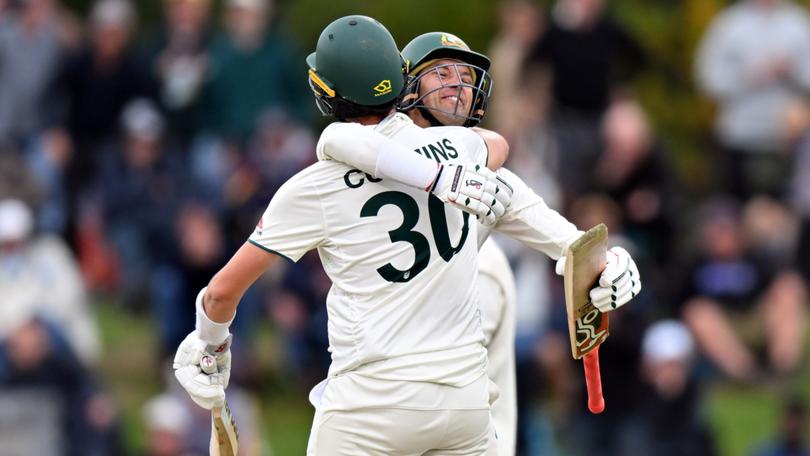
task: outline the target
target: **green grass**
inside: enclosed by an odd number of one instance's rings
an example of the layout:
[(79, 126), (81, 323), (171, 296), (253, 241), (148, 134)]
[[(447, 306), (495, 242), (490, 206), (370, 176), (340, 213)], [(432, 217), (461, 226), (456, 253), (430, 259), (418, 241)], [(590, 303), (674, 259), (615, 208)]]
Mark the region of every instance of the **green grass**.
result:
[(146, 400), (160, 390), (160, 375), (155, 371), (156, 361), (156, 346), (149, 320), (141, 316), (134, 316), (120, 310), (108, 302), (97, 303), (95, 310), (101, 330), (104, 352), (99, 368), (103, 384), (112, 394), (121, 410), (124, 426), (124, 435), (126, 446), (131, 449), (139, 451), (143, 450), (144, 429), (142, 417), (142, 407)]
[(263, 414), (266, 437), (274, 456), (293, 455), (302, 455), (306, 453), (307, 441), (312, 419), (313, 409), (306, 397), (299, 394), (292, 394), (265, 401), (264, 414)]
[(724, 385), (718, 385), (710, 388), (710, 394), (707, 395), (710, 421), (715, 432), (716, 440), (720, 454), (730, 456), (745, 455), (750, 454), (753, 449), (772, 436), (775, 430), (780, 406), (779, 400), (774, 394), (761, 389)]
[[(717, 383), (708, 386), (706, 396), (708, 417), (716, 436), (716, 442), (722, 456), (747, 456), (779, 432), (782, 410), (787, 399), (792, 396), (801, 397), (806, 403), (810, 403), (810, 364), (805, 360), (804, 367), (794, 376), (788, 380), (769, 380), (753, 386), (747, 386), (725, 383)], [(810, 350), (810, 337), (805, 342), (805, 354)]]

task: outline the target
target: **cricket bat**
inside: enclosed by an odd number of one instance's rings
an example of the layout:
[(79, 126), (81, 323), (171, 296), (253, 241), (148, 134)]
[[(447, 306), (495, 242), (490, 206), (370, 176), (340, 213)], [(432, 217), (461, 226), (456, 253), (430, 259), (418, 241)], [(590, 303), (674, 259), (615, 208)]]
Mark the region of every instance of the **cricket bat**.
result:
[(238, 432), (227, 402), (222, 406), (212, 408), (212, 429), (209, 450), (210, 456), (236, 456), (238, 453)]
[(588, 397), (588, 409), (596, 415), (604, 410), (605, 404), (602, 392), (598, 353), (599, 346), (608, 337), (608, 315), (598, 311), (590, 301), (589, 292), (597, 283), (601, 272), (605, 269), (608, 230), (604, 224), (599, 224), (588, 231), (570, 245), (567, 251), (564, 275), (564, 286), (571, 348), (574, 359), (583, 359), (583, 363)]
[[(238, 431), (232, 414), (226, 401), (222, 406), (214, 406), (211, 411), (212, 423), (211, 436), (209, 446), (209, 452), (210, 456), (236, 456), (238, 451)], [(211, 374), (217, 372), (217, 365), (215, 357), (210, 355), (204, 355), (201, 359), (200, 364), (201, 370), (206, 373)]]

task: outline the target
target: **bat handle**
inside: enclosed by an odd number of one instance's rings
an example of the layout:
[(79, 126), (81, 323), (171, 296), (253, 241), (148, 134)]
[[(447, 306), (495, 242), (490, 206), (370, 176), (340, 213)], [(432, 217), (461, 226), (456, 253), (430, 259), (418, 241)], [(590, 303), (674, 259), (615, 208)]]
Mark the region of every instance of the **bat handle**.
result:
[(588, 398), (588, 407), (591, 412), (595, 414), (601, 413), (605, 407), (605, 403), (602, 392), (601, 377), (600, 372), (598, 346), (584, 356), (583, 362)]

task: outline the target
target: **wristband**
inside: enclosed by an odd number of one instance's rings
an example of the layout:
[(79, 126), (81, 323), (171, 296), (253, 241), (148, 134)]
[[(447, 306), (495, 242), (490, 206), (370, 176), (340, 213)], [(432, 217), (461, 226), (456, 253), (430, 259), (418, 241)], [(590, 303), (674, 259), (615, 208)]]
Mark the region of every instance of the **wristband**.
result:
[(226, 340), (230, 333), (229, 327), (233, 320), (233, 318), (227, 322), (223, 323), (218, 323), (211, 320), (204, 311), (203, 300), (207, 287), (204, 287), (197, 296), (195, 304), (196, 310), (196, 323), (195, 328), (199, 334), (200, 339), (210, 345), (219, 345)]

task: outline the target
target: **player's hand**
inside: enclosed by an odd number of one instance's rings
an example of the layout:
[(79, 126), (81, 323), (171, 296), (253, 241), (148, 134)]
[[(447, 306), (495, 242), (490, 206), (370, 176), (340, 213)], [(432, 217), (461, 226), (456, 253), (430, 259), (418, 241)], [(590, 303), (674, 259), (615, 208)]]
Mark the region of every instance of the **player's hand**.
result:
[[(628, 252), (624, 248), (616, 246), (607, 251), (606, 266), (600, 276), (598, 285), (590, 290), (589, 294), (592, 304), (601, 312), (605, 313), (616, 309), (624, 305), (637, 295), (641, 289), (640, 275), (637, 266)], [(564, 275), (565, 267), (565, 257), (563, 256), (556, 262), (555, 271), (560, 276)]]
[(641, 291), (641, 283), (638, 268), (630, 255), (624, 248), (616, 246), (607, 251), (606, 266), (599, 279), (599, 287), (593, 288), (590, 292), (590, 298), (595, 307), (602, 312), (607, 312), (618, 308), (627, 303)]
[(446, 164), (441, 167), (436, 180), (431, 191), (444, 202), (449, 203), (468, 213), (475, 215), (478, 220), (487, 225), (493, 225), (503, 215), (510, 203), (513, 193), (512, 187), (492, 171), (482, 165), (466, 164)]
[(197, 330), (190, 333), (180, 344), (176, 353), (173, 364), (175, 375), (181, 385), (198, 405), (209, 410), (216, 406), (222, 406), (225, 401), (225, 389), (228, 385), (231, 367), (231, 356), (230, 347), (232, 338), (230, 334), (220, 345), (207, 345), (199, 336)]

